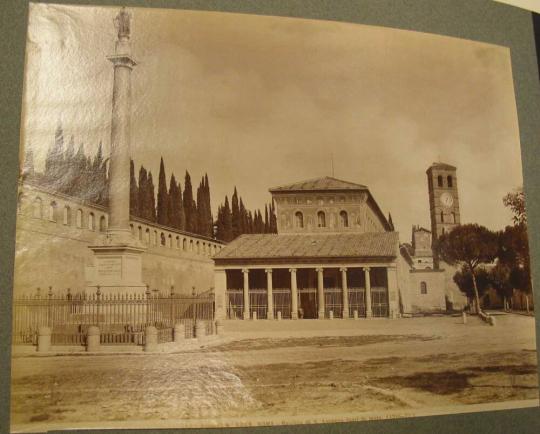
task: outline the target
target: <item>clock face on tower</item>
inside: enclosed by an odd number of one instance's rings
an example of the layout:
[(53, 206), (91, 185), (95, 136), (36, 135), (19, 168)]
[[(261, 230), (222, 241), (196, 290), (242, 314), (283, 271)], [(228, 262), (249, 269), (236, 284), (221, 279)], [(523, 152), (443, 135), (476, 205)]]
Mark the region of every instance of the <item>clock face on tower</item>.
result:
[(451, 193), (445, 192), (442, 195), (441, 193), (440, 200), (441, 204), (446, 207), (449, 208), (453, 205), (454, 199)]

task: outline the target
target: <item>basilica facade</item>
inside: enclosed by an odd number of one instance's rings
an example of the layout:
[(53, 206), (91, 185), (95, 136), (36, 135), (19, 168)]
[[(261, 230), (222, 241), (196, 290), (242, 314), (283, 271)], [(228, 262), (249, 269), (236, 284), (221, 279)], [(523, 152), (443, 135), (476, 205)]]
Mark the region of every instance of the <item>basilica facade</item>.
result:
[[(464, 300), (451, 278), (455, 270), (434, 260), (431, 245), (431, 230), (414, 227), (412, 245), (400, 244), (399, 236), (366, 186), (330, 177), (323, 177), (269, 189), (277, 208), (278, 234), (246, 234), (235, 239), (213, 257), (215, 265), (214, 271), (216, 312), (216, 318), (268, 319), (337, 318), (383, 317), (388, 318), (427, 312), (441, 312), (451, 308), (462, 307)], [(428, 186), (432, 215), (442, 216), (443, 227), (452, 224), (444, 214), (451, 216), (455, 208), (448, 210), (447, 192), (443, 187), (432, 188), (444, 174), (447, 186), (451, 176), (452, 207), (457, 207), (457, 183), (453, 166), (435, 162), (428, 170)], [(432, 218), (432, 230), (438, 233), (441, 222)]]

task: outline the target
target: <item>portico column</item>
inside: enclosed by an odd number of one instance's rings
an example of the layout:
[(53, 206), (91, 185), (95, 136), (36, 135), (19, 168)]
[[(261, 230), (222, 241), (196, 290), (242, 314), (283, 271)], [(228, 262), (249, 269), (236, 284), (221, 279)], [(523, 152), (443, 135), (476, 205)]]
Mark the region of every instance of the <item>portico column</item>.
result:
[(290, 268), (289, 271), (291, 275), (291, 319), (295, 320), (298, 319), (298, 305), (297, 284), (297, 277), (296, 272), (298, 271), (294, 268)]
[(316, 268), (317, 274), (317, 279), (318, 301), (318, 319), (325, 319), (325, 308), (324, 291), (323, 268)]
[(272, 273), (272, 269), (267, 269), (265, 270), (267, 277), (267, 319), (274, 319), (273, 296), (273, 290)]
[(362, 269), (364, 270), (365, 280), (365, 292), (366, 314), (366, 318), (372, 318), (371, 293), (370, 271), (370, 270), (369, 266)]
[(249, 270), (247, 269), (242, 269), (243, 277), (243, 294), (244, 300), (243, 319), (250, 319), (250, 310), (249, 287)]
[(348, 291), (347, 272), (347, 268), (344, 267), (340, 269), (342, 277), (343, 302), (343, 311), (342, 315), (343, 319), (345, 319), (349, 318), (349, 302)]

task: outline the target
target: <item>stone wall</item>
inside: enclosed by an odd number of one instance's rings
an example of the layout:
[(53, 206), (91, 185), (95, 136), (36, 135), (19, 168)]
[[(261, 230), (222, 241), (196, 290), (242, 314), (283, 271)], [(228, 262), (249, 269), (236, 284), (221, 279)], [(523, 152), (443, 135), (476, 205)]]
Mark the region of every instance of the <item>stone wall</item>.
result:
[[(73, 293), (86, 289), (88, 271), (93, 265), (93, 253), (87, 246), (98, 244), (107, 227), (108, 215), (106, 208), (78, 201), (73, 198), (49, 192), (39, 187), (25, 184), (20, 186), (16, 239), (14, 290), (15, 294), (33, 294), (38, 286), (45, 292), (50, 285), (55, 292), (62, 292), (70, 288)], [(134, 236), (140, 239), (147, 249), (143, 255), (143, 282), (152, 288), (168, 293), (173, 284), (177, 293), (191, 293), (194, 286), (197, 293), (207, 291), (213, 287), (213, 255), (222, 248), (223, 244), (214, 240), (180, 231), (137, 219), (131, 219), (130, 225)]]
[[(441, 270), (410, 270), (409, 275), (409, 298), (412, 313), (423, 312), (442, 312), (446, 310), (445, 289), (445, 273)], [(424, 293), (421, 291), (424, 286)]]

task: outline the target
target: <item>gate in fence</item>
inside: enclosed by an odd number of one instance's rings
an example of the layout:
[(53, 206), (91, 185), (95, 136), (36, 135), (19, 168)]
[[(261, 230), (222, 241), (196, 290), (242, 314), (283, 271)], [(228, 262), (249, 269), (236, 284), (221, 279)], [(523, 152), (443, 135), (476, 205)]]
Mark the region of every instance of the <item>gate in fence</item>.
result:
[(158, 342), (172, 342), (174, 325), (180, 323), (185, 325), (186, 338), (194, 337), (195, 321), (203, 321), (206, 326), (206, 334), (215, 333), (214, 314), (214, 294), (206, 294), (199, 296), (187, 296), (171, 293), (167, 295), (147, 292), (143, 294), (111, 294), (103, 295), (99, 289), (93, 294), (76, 294), (54, 295), (51, 290), (45, 297), (41, 295), (17, 297), (14, 300), (12, 340), (14, 344), (37, 344), (38, 329), (45, 325), (52, 329), (51, 341), (52, 345), (84, 345), (88, 328), (92, 326), (98, 326), (101, 333), (100, 340), (102, 344), (133, 344), (140, 345), (144, 343), (144, 333), (147, 326), (155, 326), (158, 330)]

